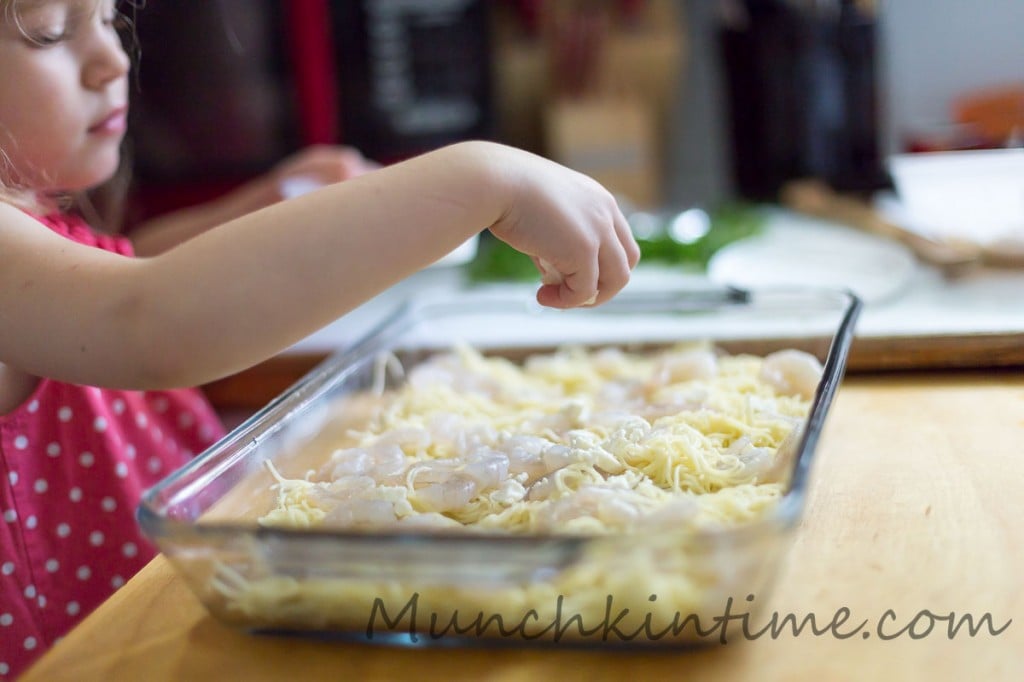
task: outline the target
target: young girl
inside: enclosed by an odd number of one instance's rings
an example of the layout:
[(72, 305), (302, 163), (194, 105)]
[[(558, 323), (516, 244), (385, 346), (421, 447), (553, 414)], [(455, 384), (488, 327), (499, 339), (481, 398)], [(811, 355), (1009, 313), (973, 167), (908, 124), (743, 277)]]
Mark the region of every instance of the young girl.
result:
[[(116, 169), (125, 125), (129, 63), (115, 29), (114, 0), (0, 0), (0, 391), (0, 677), (14, 676), (153, 556), (132, 518), (141, 492), (222, 435), (214, 413), (193, 386), (236, 372), (266, 359), (438, 258), (483, 228), (555, 271), (537, 293), (539, 303), (562, 308), (607, 301), (626, 283), (639, 251), (611, 195), (591, 179), (519, 150), (482, 142), (461, 143), (230, 219), (232, 215), (270, 201), (265, 182), (240, 194), (248, 199), (150, 226), (134, 245), (127, 239), (95, 232), (79, 218), (60, 211), (60, 200), (108, 181)], [(292, 163), (301, 169), (322, 162), (308, 156)]]

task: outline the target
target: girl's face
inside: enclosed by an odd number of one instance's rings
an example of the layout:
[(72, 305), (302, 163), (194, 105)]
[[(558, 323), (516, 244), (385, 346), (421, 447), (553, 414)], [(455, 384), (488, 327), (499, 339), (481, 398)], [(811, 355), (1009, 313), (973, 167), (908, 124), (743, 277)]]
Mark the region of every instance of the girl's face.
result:
[(41, 192), (79, 191), (102, 183), (116, 171), (119, 160), (119, 148), (126, 126), (128, 60), (114, 26), (117, 19), (113, 0), (0, 0), (0, 143), (0, 183)]

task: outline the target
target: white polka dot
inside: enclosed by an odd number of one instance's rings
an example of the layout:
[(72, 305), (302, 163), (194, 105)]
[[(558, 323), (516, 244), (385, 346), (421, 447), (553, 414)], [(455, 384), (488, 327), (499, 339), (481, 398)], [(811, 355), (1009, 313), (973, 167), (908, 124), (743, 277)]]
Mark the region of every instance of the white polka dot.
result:
[(23, 435), (18, 435), (14, 440), (14, 446), (16, 449), (23, 450), (27, 448), (28, 444), (28, 438)]
[(13, 509), (9, 509), (4, 511), (3, 517), (6, 522), (11, 523), (15, 522), (17, 519), (17, 511)]
[(24, 639), (24, 648), (27, 650), (32, 650), (36, 648), (37, 642), (35, 637), (30, 636)]
[(40, 609), (41, 608), (45, 608), (47, 601), (45, 596), (43, 595), (39, 595), (37, 599), (37, 603)]
[(69, 536), (71, 532), (70, 526), (66, 523), (62, 523), (57, 526), (56, 531), (58, 536), (63, 538)]
[(78, 502), (82, 499), (83, 495), (82, 490), (78, 487), (73, 487), (69, 492), (69, 499), (73, 502)]
[(13, 622), (13, 618), (12, 614), (8, 613), (0, 614), (0, 626), (9, 627)]
[(79, 457), (79, 461), (82, 466), (87, 468), (92, 466), (95, 460), (94, 455), (90, 452), (87, 451), (82, 453)]
[(148, 420), (144, 413), (138, 413), (136, 416), (136, 423), (139, 428), (144, 428), (147, 426)]
[(120, 478), (126, 478), (128, 473), (128, 469), (127, 465), (123, 462), (118, 462), (115, 467), (115, 474)]
[(104, 540), (104, 536), (102, 532), (98, 531), (94, 531), (90, 533), (89, 540), (90, 544), (94, 546), (98, 546), (102, 545)]
[(157, 412), (163, 413), (167, 411), (169, 405), (168, 400), (164, 397), (158, 397), (153, 403), (154, 407)]
[(125, 456), (130, 460), (135, 460), (137, 453), (135, 446), (132, 444), (126, 444), (125, 449)]
[(58, 411), (58, 419), (63, 422), (69, 422), (73, 415), (71, 408), (67, 406), (62, 406)]
[(133, 543), (129, 542), (122, 545), (122, 552), (124, 556), (130, 558), (136, 556), (137, 552), (137, 546)]
[(159, 457), (151, 457), (148, 461), (147, 466), (148, 470), (152, 473), (157, 473), (161, 470), (162, 466), (162, 462)]
[(15, 567), (13, 562), (8, 561), (0, 565), (0, 573), (6, 576), (11, 575), (14, 571)]
[(88, 580), (91, 576), (91, 569), (87, 566), (82, 565), (78, 568), (76, 572), (78, 579), (83, 581)]
[(60, 565), (58, 560), (54, 558), (49, 558), (45, 563), (45, 567), (46, 571), (50, 573), (54, 573), (58, 570)]
[(151, 433), (152, 433), (154, 440), (158, 442), (162, 441), (163, 435), (162, 430), (158, 427), (154, 427)]
[(32, 529), (36, 528), (38, 524), (38, 518), (34, 515), (30, 515), (25, 521), (25, 525), (27, 529)]
[(178, 423), (181, 429), (186, 429), (193, 425), (195, 420), (193, 415), (189, 412), (182, 412), (178, 418)]
[(48, 489), (48, 482), (44, 479), (37, 479), (34, 484), (34, 489), (36, 493), (41, 494), (45, 493)]
[(46, 450), (47, 454), (51, 457), (58, 457), (61, 452), (61, 447), (59, 443), (55, 442), (48, 443)]
[(10, 669), (9, 665), (5, 662), (0, 662), (0, 675), (6, 675), (9, 673)]
[(115, 575), (111, 580), (111, 586), (115, 589), (117, 589), (124, 585), (124, 580), (120, 575)]
[(103, 498), (101, 502), (101, 506), (104, 511), (108, 512), (112, 512), (117, 509), (117, 504), (115, 499), (109, 496)]
[(74, 601), (68, 603), (65, 610), (67, 614), (73, 616), (80, 612), (80, 607), (78, 603)]
[(39, 407), (39, 403), (37, 399), (33, 399), (28, 405), (27, 408), (28, 412), (33, 413), (37, 411)]
[(124, 412), (125, 408), (125, 402), (120, 398), (116, 398), (112, 403), (112, 409), (115, 414), (120, 415)]
[(19, 479), (18, 473), (14, 471), (10, 471), (8, 475), (9, 480), (11, 486), (16, 485)]
[(24, 590), (24, 596), (29, 599), (35, 598), (36, 594), (36, 589), (34, 585), (28, 585)]
[(106, 431), (107, 427), (107, 422), (105, 418), (101, 416), (95, 418), (93, 423), (93, 427), (96, 432), (102, 432)]
[(199, 433), (200, 437), (205, 440), (211, 440), (213, 437), (213, 430), (211, 426), (207, 424), (205, 424), (200, 427)]

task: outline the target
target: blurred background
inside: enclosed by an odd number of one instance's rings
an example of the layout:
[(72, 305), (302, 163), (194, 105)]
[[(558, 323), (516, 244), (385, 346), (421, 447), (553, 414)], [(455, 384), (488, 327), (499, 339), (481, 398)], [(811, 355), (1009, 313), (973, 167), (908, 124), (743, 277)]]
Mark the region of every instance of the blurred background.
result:
[[(385, 165), (460, 139), (488, 138), (532, 150), (596, 177), (617, 194), (650, 253), (705, 263), (716, 248), (759, 229), (747, 207), (779, 202), (857, 224), (870, 204), (803, 204), (785, 193), (792, 180), (818, 179), (818, 199), (854, 198), (866, 202), (893, 187), (888, 157), (901, 152), (990, 149), (1020, 146), (1024, 117), (1024, 3), (1019, 0), (477, 0), (150, 0), (137, 17), (141, 56), (130, 123), (135, 177), (129, 208), (130, 222), (216, 196), (266, 170), (285, 155), (313, 143), (347, 144)], [(482, 278), (508, 265), (501, 258), (477, 264)], [(654, 242), (670, 227), (678, 254)], [(700, 243), (719, 224), (718, 238)]]

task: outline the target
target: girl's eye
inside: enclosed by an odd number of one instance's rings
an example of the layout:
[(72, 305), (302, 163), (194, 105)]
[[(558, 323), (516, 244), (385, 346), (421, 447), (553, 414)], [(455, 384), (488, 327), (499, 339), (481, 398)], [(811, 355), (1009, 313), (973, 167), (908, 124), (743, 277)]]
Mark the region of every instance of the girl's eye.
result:
[(67, 39), (69, 34), (65, 29), (58, 31), (44, 31), (35, 33), (31, 33), (27, 35), (28, 40), (34, 45), (41, 47), (47, 47), (55, 45)]

